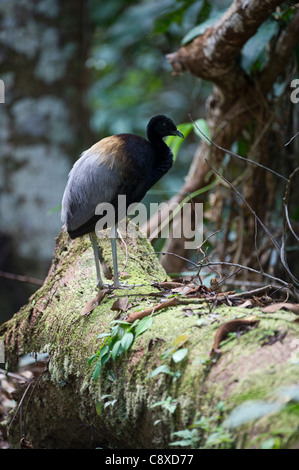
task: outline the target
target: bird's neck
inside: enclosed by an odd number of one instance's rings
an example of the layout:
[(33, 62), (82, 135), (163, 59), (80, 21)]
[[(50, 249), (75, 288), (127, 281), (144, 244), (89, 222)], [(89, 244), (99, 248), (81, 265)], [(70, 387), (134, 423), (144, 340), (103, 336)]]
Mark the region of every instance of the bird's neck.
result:
[(173, 155), (170, 148), (165, 143), (162, 138), (156, 138), (151, 140), (149, 136), (147, 136), (154, 150), (155, 155), (155, 159), (154, 166), (152, 170), (151, 181), (151, 187), (172, 167), (173, 159)]
[(148, 139), (150, 142), (154, 150), (156, 155), (160, 161), (164, 160), (165, 159), (172, 159), (172, 153), (170, 149), (164, 141), (160, 136), (152, 135), (150, 131), (147, 134)]

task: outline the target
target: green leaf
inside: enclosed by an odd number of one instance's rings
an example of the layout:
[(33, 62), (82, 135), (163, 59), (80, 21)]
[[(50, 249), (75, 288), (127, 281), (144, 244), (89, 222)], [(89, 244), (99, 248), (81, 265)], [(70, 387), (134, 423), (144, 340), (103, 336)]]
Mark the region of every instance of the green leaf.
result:
[(112, 408), (117, 401), (117, 399), (113, 399), (115, 400), (109, 401), (104, 403), (104, 408), (107, 408), (108, 406), (112, 406)]
[(184, 439), (186, 440), (174, 441), (176, 442), (172, 442), (168, 445), (175, 446), (179, 446), (183, 447), (192, 446), (194, 445), (194, 441), (190, 439), (190, 440), (188, 439)]
[(175, 411), (178, 403), (176, 399), (174, 399), (170, 396), (168, 396), (166, 400), (163, 400), (150, 405), (150, 408), (154, 408), (158, 406), (160, 406), (168, 411), (173, 414)]
[(111, 329), (110, 336), (113, 337), (118, 335), (119, 331), (119, 325), (114, 325)]
[(107, 363), (111, 356), (111, 354), (110, 350), (104, 354), (101, 358), (101, 363), (102, 367), (105, 363)]
[(167, 359), (173, 352), (174, 351), (174, 347), (171, 348), (167, 350), (163, 353), (161, 354), (161, 358), (163, 359)]
[(126, 351), (130, 348), (130, 347), (134, 339), (134, 337), (133, 333), (130, 332), (126, 332), (122, 338), (121, 341), (121, 345), (125, 352)]
[(114, 335), (121, 339), (128, 332), (128, 330), (129, 326), (131, 325), (126, 322), (128, 327), (126, 327), (123, 325), (118, 325), (117, 328), (117, 333), (118, 334)]
[(277, 440), (274, 438), (270, 438), (266, 440), (260, 445), (260, 449), (271, 449), (275, 448), (277, 444)]
[(111, 351), (111, 357), (114, 362), (118, 354), (121, 347), (121, 340), (118, 340), (114, 345)]
[(279, 27), (278, 21), (269, 20), (262, 24), (254, 36), (253, 36), (247, 41), (242, 50), (241, 67), (248, 73), (250, 73), (254, 64), (259, 60), (259, 64), (258, 69), (262, 68), (266, 61), (265, 52), (266, 46), (273, 36), (278, 33)]
[(115, 380), (115, 375), (113, 371), (111, 370), (110, 369), (107, 373), (107, 378), (110, 382), (114, 382)]
[(207, 122), (205, 119), (197, 119), (194, 123), (193, 125), (195, 134), (202, 139), (204, 139), (210, 146), (210, 142), (201, 134), (201, 132), (207, 136), (209, 138), (210, 138), (210, 134)]
[(98, 416), (100, 416), (102, 411), (102, 405), (100, 401), (97, 401), (96, 406), (96, 411)]
[(224, 9), (222, 10), (217, 12), (213, 14), (205, 21), (191, 29), (185, 36), (182, 41), (182, 45), (185, 45), (197, 37), (203, 34), (209, 28), (214, 25), (214, 24), (223, 14), (226, 10)]
[(101, 363), (97, 363), (93, 372), (93, 378), (95, 382), (96, 382), (100, 374), (102, 369), (102, 365)]
[(182, 376), (182, 372), (178, 370), (178, 371), (173, 372), (172, 374), (173, 378), (173, 382), (174, 381), (178, 379)]
[(178, 431), (172, 433), (172, 436), (175, 436), (180, 437), (184, 439), (191, 439), (193, 438), (195, 434), (194, 430), (186, 429)]
[(172, 372), (167, 365), (160, 365), (149, 374), (147, 378), (152, 378), (161, 373), (164, 373), (172, 375), (173, 374)]
[(111, 333), (102, 333), (98, 335), (97, 334), (97, 339), (104, 338), (102, 337), (107, 337), (111, 335)]
[[(181, 146), (184, 141), (185, 140), (181, 138), (176, 136), (168, 136), (165, 140), (165, 142), (170, 148), (173, 154), (173, 160), (175, 161), (177, 157), (179, 150)], [(185, 139), (191, 131), (192, 129), (192, 123), (183, 123), (179, 125), (178, 124), (177, 129), (183, 133)]]
[(188, 352), (188, 348), (183, 348), (176, 350), (172, 355), (172, 357), (173, 361), (177, 363), (183, 360), (186, 356)]
[(153, 319), (151, 316), (147, 316), (140, 320), (140, 321), (136, 327), (135, 330), (135, 337), (137, 337), (144, 332), (150, 328), (153, 323)]
[(169, 444), (173, 446), (175, 446), (173, 445), (186, 446), (191, 446), (194, 448), (198, 439), (197, 435), (197, 431), (193, 429), (192, 430), (188, 429), (184, 429), (186, 430), (183, 430), (172, 433), (172, 439), (174, 436), (179, 437), (183, 438), (179, 441), (176, 441)]
[(98, 357), (99, 361), (109, 352), (109, 347), (110, 346), (106, 345), (104, 346), (100, 349), (100, 353)]
[(140, 321), (141, 320), (137, 318), (130, 326), (128, 331), (130, 331), (135, 328)]
[(101, 396), (101, 399), (104, 400), (105, 399), (114, 396), (111, 394), (105, 394)]
[(88, 365), (90, 366), (98, 357), (98, 355), (96, 354), (92, 356), (88, 359)]
[(208, 436), (205, 444), (206, 448), (211, 448), (214, 446), (218, 446), (222, 444), (232, 444), (233, 442), (232, 436), (224, 429), (220, 426), (218, 427), (217, 427), (215, 432), (213, 432)]

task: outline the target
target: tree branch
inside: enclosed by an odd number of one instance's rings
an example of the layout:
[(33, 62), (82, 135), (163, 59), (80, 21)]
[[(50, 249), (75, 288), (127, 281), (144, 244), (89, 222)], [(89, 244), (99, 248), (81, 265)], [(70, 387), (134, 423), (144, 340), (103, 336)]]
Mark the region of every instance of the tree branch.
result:
[(189, 71), (194, 75), (213, 82), (223, 89), (230, 89), (235, 88), (243, 89), (246, 78), (245, 73), (235, 60), (244, 45), (251, 36), (253, 36), (259, 27), (268, 17), (275, 7), (283, 3), (281, 0), (252, 0), (249, 2), (235, 0), (231, 6), (219, 20), (210, 28), (208, 28), (204, 34), (197, 37), (190, 43), (180, 48), (177, 52), (167, 55), (167, 58), (172, 66), (175, 74), (181, 73), (185, 71)]

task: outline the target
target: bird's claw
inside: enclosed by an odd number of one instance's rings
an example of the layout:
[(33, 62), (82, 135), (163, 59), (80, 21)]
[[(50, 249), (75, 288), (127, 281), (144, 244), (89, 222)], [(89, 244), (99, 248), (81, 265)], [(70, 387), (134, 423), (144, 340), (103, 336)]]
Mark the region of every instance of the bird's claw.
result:
[(98, 290), (105, 289), (113, 290), (122, 289), (131, 289), (135, 287), (140, 287), (144, 285), (145, 284), (136, 284), (128, 285), (126, 280), (124, 283), (120, 283), (116, 284), (112, 283), (111, 284), (97, 283), (97, 288)]

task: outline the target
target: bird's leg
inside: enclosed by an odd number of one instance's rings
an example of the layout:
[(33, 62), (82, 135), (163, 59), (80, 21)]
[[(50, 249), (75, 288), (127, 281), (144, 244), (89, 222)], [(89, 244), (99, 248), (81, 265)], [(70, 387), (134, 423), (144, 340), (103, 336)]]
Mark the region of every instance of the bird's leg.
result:
[(113, 266), (114, 282), (114, 286), (115, 288), (119, 288), (120, 286), (118, 274), (117, 252), (117, 246), (116, 242), (117, 234), (117, 226), (115, 223), (115, 226), (111, 228), (110, 236), (111, 238), (112, 255), (113, 261)]
[(101, 274), (100, 266), (99, 249), (97, 241), (97, 237), (96, 236), (93, 232), (89, 234), (89, 235), (93, 249), (95, 262), (97, 278), (97, 288), (104, 287), (106, 287), (104, 283), (103, 282)]
[(119, 279), (118, 272), (117, 251), (117, 241), (116, 243), (117, 237), (117, 232), (118, 234), (117, 227), (117, 223), (111, 230), (110, 234), (111, 240), (112, 252), (113, 262), (114, 282), (114, 288), (121, 289), (130, 289), (138, 286), (142, 286), (144, 284), (134, 285), (127, 285), (126, 282), (124, 284), (120, 284)]

